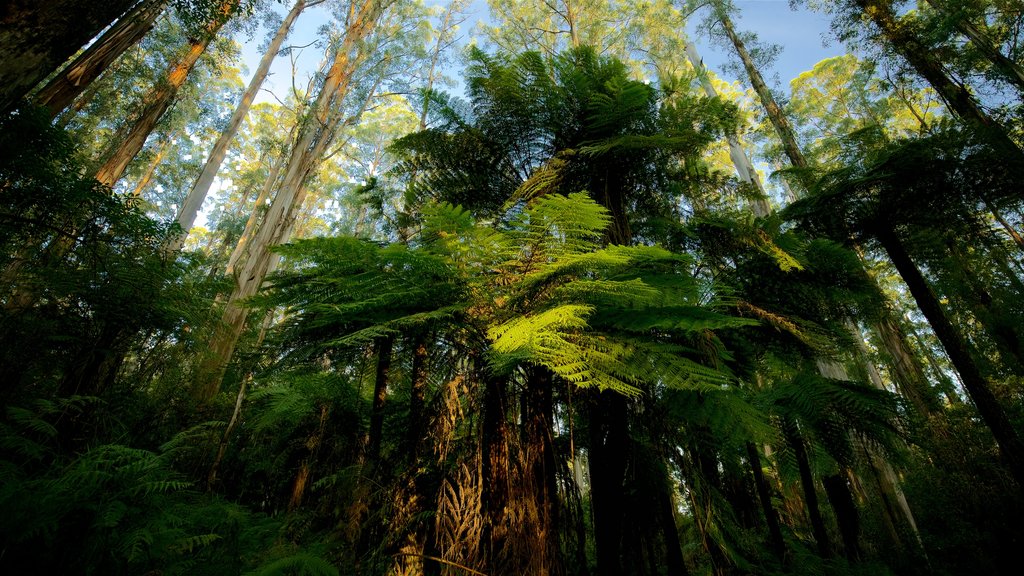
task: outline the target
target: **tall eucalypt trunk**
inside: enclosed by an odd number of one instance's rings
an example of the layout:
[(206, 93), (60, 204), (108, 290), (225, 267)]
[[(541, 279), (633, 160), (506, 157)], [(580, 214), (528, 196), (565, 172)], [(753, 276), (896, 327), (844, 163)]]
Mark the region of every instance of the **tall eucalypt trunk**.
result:
[(219, 390), (224, 374), (244, 327), (248, 311), (243, 301), (256, 293), (278, 260), (270, 248), (288, 240), (307, 192), (306, 182), (322, 161), (344, 120), (342, 104), (349, 91), (352, 78), (366, 55), (359, 50), (362, 42), (374, 29), (385, 8), (391, 3), (387, 0), (361, 0), (350, 3), (345, 35), (327, 69), (322, 86), (307, 116), (296, 133), (277, 193), (262, 223), (249, 243), (244, 263), (235, 271), (236, 283), (226, 305), (221, 324), (211, 344), (209, 353), (200, 365), (194, 394), (202, 401), (210, 401)]
[(733, 46), (765, 111), (781, 142), (785, 153), (791, 164), (796, 170), (796, 174), (805, 189), (809, 189), (813, 183), (808, 170), (808, 164), (797, 141), (795, 133), (781, 107), (777, 102), (741, 38), (736, 31), (726, 9), (716, 0), (713, 4), (716, 19), (720, 22), (723, 30)]
[(271, 65), (281, 48), (294, 22), (307, 7), (322, 3), (323, 0), (297, 0), (280, 25), (225, 128), (214, 145), (201, 173), (190, 190), (181, 206), (177, 219), (182, 231), (168, 242), (168, 249), (173, 251), (180, 249), (188, 234), (226, 156), (230, 145), (246, 117), (255, 98), (262, 86), (269, 72)]
[[(758, 217), (765, 217), (771, 214), (772, 210), (757, 172), (750, 159), (735, 133), (731, 133), (727, 137), (731, 160), (735, 168), (740, 181), (752, 187), (757, 197), (751, 204), (752, 212)], [(688, 59), (697, 74), (702, 87), (706, 95), (710, 98), (718, 98), (719, 94), (715, 88), (699, 54), (695, 45), (691, 42), (687, 42), (685, 48)]]
[(1016, 430), (994, 394), (980, 368), (973, 357), (968, 342), (956, 329), (946, 315), (938, 298), (908, 253), (898, 233), (891, 225), (882, 224), (876, 234), (877, 239), (887, 253), (946, 352), (982, 418), (991, 431), (1003, 454), (1010, 470), (1020, 486), (1024, 489), (1024, 446)]
[(174, 101), (179, 90), (210, 43), (237, 7), (239, 0), (222, 0), (215, 19), (207, 24), (199, 38), (191, 40), (185, 54), (170, 66), (166, 74), (144, 99), (142, 110), (138, 115), (114, 136), (103, 157), (103, 163), (96, 173), (96, 179), (102, 184), (111, 187), (120, 179), (128, 165), (142, 149), (147, 138)]
[(940, 96), (950, 110), (976, 131), (986, 136), (1006, 155), (1008, 160), (1018, 163), (1024, 163), (1024, 154), (1003, 129), (983, 110), (965, 85), (953, 80), (930, 48), (922, 42), (906, 18), (897, 17), (893, 9), (891, 0), (853, 0), (855, 4), (878, 28), (886, 42), (910, 64), (919, 75), (923, 77)]
[(0, 5), (0, 115), (9, 111), (37, 84), (58, 68), (104, 28), (131, 8), (138, 0), (115, 0), (93, 1), (71, 0), (9, 0)]
[(157, 18), (165, 9), (169, 0), (142, 0), (101, 35), (98, 39), (48, 82), (34, 97), (36, 105), (47, 108), (51, 117), (55, 117), (63, 111), (124, 52), (135, 45), (152, 29)]

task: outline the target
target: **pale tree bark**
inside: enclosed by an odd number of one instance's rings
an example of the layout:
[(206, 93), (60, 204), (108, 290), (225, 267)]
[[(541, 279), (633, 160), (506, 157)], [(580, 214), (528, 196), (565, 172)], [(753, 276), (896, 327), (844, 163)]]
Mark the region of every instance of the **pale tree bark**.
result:
[(106, 0), (102, 1), (62, 0), (9, 0), (0, 5), (0, 113), (7, 112), (38, 83), (64, 63), (89, 41), (134, 5), (137, 0)]
[(294, 22), (307, 7), (322, 3), (323, 0), (297, 0), (280, 25), (225, 128), (214, 145), (201, 173), (187, 195), (176, 219), (182, 231), (168, 242), (168, 249), (172, 251), (180, 249), (188, 235), (216, 177), (239, 128), (246, 117), (255, 98), (268, 75), (271, 66), (286, 38)]
[(307, 117), (297, 133), (275, 197), (261, 225), (252, 238), (244, 264), (237, 270), (236, 285), (227, 302), (220, 327), (211, 343), (209, 354), (200, 367), (195, 391), (200, 400), (209, 402), (218, 392), (225, 370), (244, 327), (247, 311), (243, 301), (256, 293), (276, 260), (270, 247), (286, 241), (307, 193), (306, 181), (320, 164), (343, 121), (342, 103), (349, 90), (353, 75), (366, 55), (359, 51), (359, 45), (374, 29), (382, 13), (390, 2), (386, 0), (362, 0), (350, 4), (345, 35), (330, 64), (320, 91)]
[(975, 24), (964, 14), (959, 14), (955, 6), (951, 6), (948, 0), (924, 0), (931, 6), (939, 12), (950, 16), (955, 28), (968, 39), (975, 48), (984, 55), (999, 72), (1020, 91), (1024, 94), (1024, 68), (1001, 52), (998, 47), (991, 39), (984, 28)]
[(170, 66), (165, 76), (147, 95), (143, 103), (142, 111), (114, 136), (104, 155), (103, 162), (95, 177), (102, 184), (111, 187), (120, 179), (128, 165), (143, 147), (147, 138), (174, 101), (177, 93), (200, 58), (205, 52), (209, 44), (237, 6), (239, 0), (222, 0), (217, 18), (206, 26), (200, 38), (191, 40), (185, 54)]
[(168, 135), (161, 143), (149, 163), (146, 169), (133, 189), (131, 195), (136, 198), (140, 197), (142, 193), (149, 185), (157, 169), (166, 156), (168, 148), (169, 148), (174, 136)]
[(142, 0), (105, 32), (91, 45), (79, 54), (73, 61), (50, 80), (35, 96), (35, 104), (48, 108), (51, 118), (55, 117), (71, 105), (74, 100), (122, 54), (137, 43), (152, 29), (157, 18), (166, 7), (168, 0)]
[(259, 220), (260, 211), (277, 185), (281, 169), (285, 161), (285, 156), (279, 156), (273, 163), (250, 212), (244, 228), (229, 258), (224, 275), (233, 276), (240, 260), (246, 252), (248, 244), (256, 230)]
[(753, 60), (743, 41), (737, 33), (728, 14), (721, 5), (715, 4), (716, 16), (730, 41), (733, 45), (741, 61), (751, 83), (763, 107), (783, 146), (784, 151), (791, 164), (796, 170), (796, 175), (801, 184), (805, 189), (809, 189), (813, 183), (811, 176), (808, 170), (808, 164), (797, 141), (795, 132)]
[[(756, 217), (767, 217), (772, 211), (765, 192), (757, 172), (736, 134), (730, 133), (727, 138), (731, 160), (735, 168), (740, 181), (751, 186), (758, 195), (751, 207)], [(704, 65), (695, 45), (691, 42), (687, 42), (685, 48), (689, 60), (696, 73), (706, 95), (711, 98), (715, 98), (719, 96)]]

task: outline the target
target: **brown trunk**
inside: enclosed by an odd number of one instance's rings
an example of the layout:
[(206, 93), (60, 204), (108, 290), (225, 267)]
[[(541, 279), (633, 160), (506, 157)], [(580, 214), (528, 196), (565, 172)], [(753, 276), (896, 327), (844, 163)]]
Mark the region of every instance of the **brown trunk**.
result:
[(560, 525), (560, 501), (557, 483), (557, 462), (554, 450), (553, 375), (548, 369), (539, 367), (528, 368), (523, 412), (524, 436), (522, 448), (524, 469), (531, 475), (533, 498), (532, 506), (536, 509), (536, 521), (523, 524), (524, 536), (533, 540), (529, 560), (523, 567), (528, 573), (542, 575), (564, 574), (564, 568), (561, 564)]
[(329, 407), (325, 404), (319, 407), (319, 420), (318, 427), (305, 443), (308, 453), (302, 462), (294, 480), (287, 510), (291, 512), (301, 505), (312, 472), (312, 468), (325, 433), (327, 419), (329, 414)]
[(104, 28), (132, 7), (137, 0), (82, 1), (78, 0), (9, 0), (0, 7), (0, 114), (7, 112), (38, 83), (54, 71)]
[(843, 475), (829, 475), (822, 480), (826, 495), (836, 515), (836, 519), (843, 542), (845, 554), (848, 560), (855, 562), (860, 559), (860, 548), (859, 541), (860, 523), (858, 511), (848, 484), (847, 478)]
[(392, 358), (393, 338), (389, 336), (379, 339), (376, 344), (377, 360), (374, 383), (373, 400), (367, 437), (366, 461), (369, 470), (372, 474), (379, 462), (382, 441), (384, 418), (384, 408), (387, 397), (387, 388)]
[(48, 108), (51, 118), (55, 117), (71, 105), (73, 101), (123, 53), (136, 44), (151, 30), (157, 18), (167, 5), (168, 0), (142, 0), (46, 84), (35, 97), (35, 104)]
[[(226, 126), (213, 147), (201, 173), (187, 195), (179, 211), (177, 219), (182, 231), (180, 235), (171, 240), (168, 247), (171, 250), (178, 250), (184, 242), (219, 171), (229, 147), (242, 123), (245, 119), (254, 100), (269, 72), (270, 67), (288, 34), (294, 22), (307, 6), (306, 0), (297, 0), (279, 27)], [(321, 3), (314, 1), (313, 5)]]
[(621, 573), (620, 549), (622, 542), (622, 526), (625, 515), (625, 503), (624, 482), (629, 444), (627, 399), (618, 393), (606, 391), (597, 394), (591, 404), (591, 412), (589, 420), (589, 459), (591, 483), (591, 499), (594, 521), (594, 533), (597, 561), (597, 575), (602, 576), (613, 576)]
[(761, 506), (769, 531), (771, 546), (780, 562), (786, 563), (787, 553), (777, 513), (772, 505), (770, 488), (765, 478), (759, 452), (756, 446), (748, 441), (746, 448), (748, 458), (753, 474), (756, 488)]
[(172, 140), (172, 136), (167, 136), (163, 142), (161, 142), (157, 150), (140, 179), (136, 184), (131, 194), (135, 198), (140, 197), (142, 193), (149, 185), (157, 169), (162, 162), (166, 155), (167, 150)]
[(971, 353), (969, 345), (948, 319), (937, 297), (911, 258), (894, 230), (883, 227), (877, 234), (878, 239), (887, 253), (946, 352), (983, 419), (990, 429), (1006, 460), (1008, 466), (1020, 486), (1024, 487), (1024, 446), (1008, 416), (996, 398)]
[(930, 48), (919, 40), (918, 36), (909, 24), (895, 14), (890, 0), (855, 0), (855, 3), (878, 28), (894, 50), (902, 56), (936, 91), (950, 110), (978, 132), (986, 136), (1007, 156), (1007, 160), (1016, 163), (1024, 162), (1024, 155), (1019, 148), (1007, 135), (1005, 131), (984, 112), (965, 85), (956, 82), (949, 76)]
[(227, 16), (236, 7), (238, 0), (222, 0), (219, 17), (207, 25), (200, 38), (191, 41), (186, 52), (181, 58), (171, 65), (162, 81), (150, 91), (144, 99), (142, 111), (114, 136), (104, 155), (103, 162), (95, 176), (100, 183), (111, 187), (120, 179), (128, 165), (143, 147), (147, 138), (174, 101), (178, 91), (185, 82), (189, 74), (221, 27), (227, 20)]
[(824, 558), (830, 558), (832, 548), (821, 513), (814, 479), (811, 471), (804, 441), (800, 434), (799, 430), (794, 422), (787, 420), (784, 424), (784, 432), (794, 452), (798, 465), (804, 495), (804, 499), (819, 553)]
[(481, 379), (483, 384), (482, 447), (483, 458), (482, 467), (483, 489), (481, 497), (485, 521), (481, 542), (484, 549), (482, 555), (493, 573), (503, 573), (502, 567), (508, 560), (510, 502), (512, 477), (508, 419), (508, 394), (506, 381), (485, 373)]

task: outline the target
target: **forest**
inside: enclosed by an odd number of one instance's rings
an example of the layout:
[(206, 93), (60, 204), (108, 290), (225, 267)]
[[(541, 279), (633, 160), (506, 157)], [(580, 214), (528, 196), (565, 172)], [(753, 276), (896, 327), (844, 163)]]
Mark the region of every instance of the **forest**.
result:
[[(842, 52), (789, 79), (773, 72), (782, 46), (763, 41), (737, 0), (5, 0), (0, 9), (0, 573), (109, 575), (646, 576), (1018, 574), (1024, 531), (1024, 8), (1020, 0), (789, 0), (774, 9), (814, 14), (831, 24), (824, 40)], [(704, 65), (711, 50), (727, 56), (724, 66)]]

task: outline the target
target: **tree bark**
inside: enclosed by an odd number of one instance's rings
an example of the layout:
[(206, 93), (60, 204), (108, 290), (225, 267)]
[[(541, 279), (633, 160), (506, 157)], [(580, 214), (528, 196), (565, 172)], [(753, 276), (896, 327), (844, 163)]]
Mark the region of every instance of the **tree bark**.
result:
[(356, 51), (362, 40), (372, 32), (387, 3), (380, 0), (363, 0), (358, 8), (354, 2), (350, 7), (346, 33), (332, 60), (321, 89), (308, 116), (297, 131), (278, 191), (262, 223), (249, 244), (246, 258), (224, 312), (221, 328), (214, 337), (209, 354), (200, 367), (196, 391), (201, 400), (207, 401), (216, 395), (245, 323), (247, 312), (242, 302), (257, 292), (275, 262), (271, 247), (288, 239), (307, 192), (306, 181), (321, 162), (342, 123), (341, 103), (348, 93), (352, 77), (365, 54)]
[(366, 463), (371, 474), (375, 471), (380, 459), (384, 419), (384, 406), (387, 399), (387, 388), (392, 358), (393, 342), (393, 337), (388, 336), (378, 340), (376, 345), (377, 359), (374, 384), (373, 399), (367, 436)]
[(749, 53), (744, 43), (735, 30), (731, 21), (723, 6), (715, 4), (716, 15), (730, 41), (733, 45), (742, 63), (750, 81), (762, 104), (768, 117), (783, 145), (784, 151), (793, 167), (797, 169), (797, 176), (804, 188), (809, 189), (813, 183), (808, 170), (808, 164), (797, 142), (795, 133), (782, 109), (778, 104)]
[(52, 119), (63, 111), (124, 52), (135, 45), (152, 29), (157, 18), (166, 7), (168, 0), (142, 0), (112, 26), (45, 85), (35, 97), (35, 103), (48, 109)]
[(898, 53), (927, 81), (943, 100), (948, 108), (977, 132), (987, 137), (1015, 163), (1024, 162), (1024, 154), (1014, 141), (1009, 138), (1004, 129), (984, 112), (966, 86), (956, 82), (949, 76), (930, 48), (921, 42), (907, 23), (895, 14), (890, 0), (854, 0), (856, 4), (878, 28), (894, 50)]
[(894, 229), (883, 226), (877, 233), (877, 237), (904, 281), (922, 313), (928, 321), (960, 376), (964, 386), (977, 408), (982, 418), (990, 429), (1006, 460), (1007, 465), (1020, 486), (1024, 488), (1024, 446), (1013, 425), (992, 391), (971, 353), (969, 345), (948, 319), (937, 297), (907, 252), (901, 240)]
[(137, 0), (112, 0), (89, 2), (78, 0), (8, 0), (0, 9), (0, 115), (10, 110), (38, 83), (54, 71), (104, 28), (131, 8)]
[(999, 72), (1021, 92), (1024, 93), (1024, 68), (1001, 52), (982, 27), (973, 23), (966, 14), (959, 13), (945, 1), (926, 0), (934, 9), (949, 16), (956, 29), (967, 38), (990, 62)]
[[(749, 185), (758, 196), (752, 203), (752, 210), (755, 216), (762, 217), (770, 215), (772, 210), (757, 172), (736, 134), (732, 133), (727, 136), (731, 160), (735, 168), (740, 181)], [(685, 48), (689, 61), (696, 72), (705, 94), (710, 98), (718, 98), (719, 94), (712, 84), (711, 79), (695, 46), (692, 42), (687, 42)]]
[(179, 250), (187, 237), (227, 154), (228, 150), (269, 72), (270, 67), (281, 48), (294, 22), (307, 6), (321, 3), (317, 1), (308, 4), (305, 0), (297, 0), (282, 22), (271, 42), (226, 126), (213, 147), (201, 173), (187, 195), (178, 213), (177, 220), (182, 232), (170, 240), (168, 248), (172, 250)]
[(814, 479), (811, 471), (804, 441), (800, 434), (799, 430), (794, 422), (787, 420), (784, 424), (784, 431), (796, 457), (808, 514), (820, 556), (828, 559), (832, 554), (832, 548), (821, 513)]
[(589, 422), (591, 497), (594, 520), (594, 532), (597, 560), (597, 575), (602, 576), (616, 576), (622, 572), (620, 557), (624, 512), (624, 482), (629, 446), (627, 411), (627, 398), (610, 390), (597, 394), (592, 403)]
[(150, 134), (174, 101), (178, 91), (185, 82), (189, 74), (212, 40), (238, 4), (238, 0), (222, 0), (218, 17), (206, 26), (200, 38), (190, 41), (187, 51), (181, 58), (171, 65), (162, 81), (149, 92), (144, 101), (141, 113), (130, 122), (115, 135), (104, 156), (104, 161), (94, 177), (101, 183), (112, 188), (121, 177), (128, 165), (141, 150)]
[(778, 516), (772, 504), (770, 488), (764, 476), (763, 468), (758, 449), (753, 443), (747, 441), (746, 448), (748, 458), (753, 474), (761, 506), (769, 531), (769, 535), (772, 549), (780, 562), (785, 563), (787, 559), (787, 552), (780, 525)]

